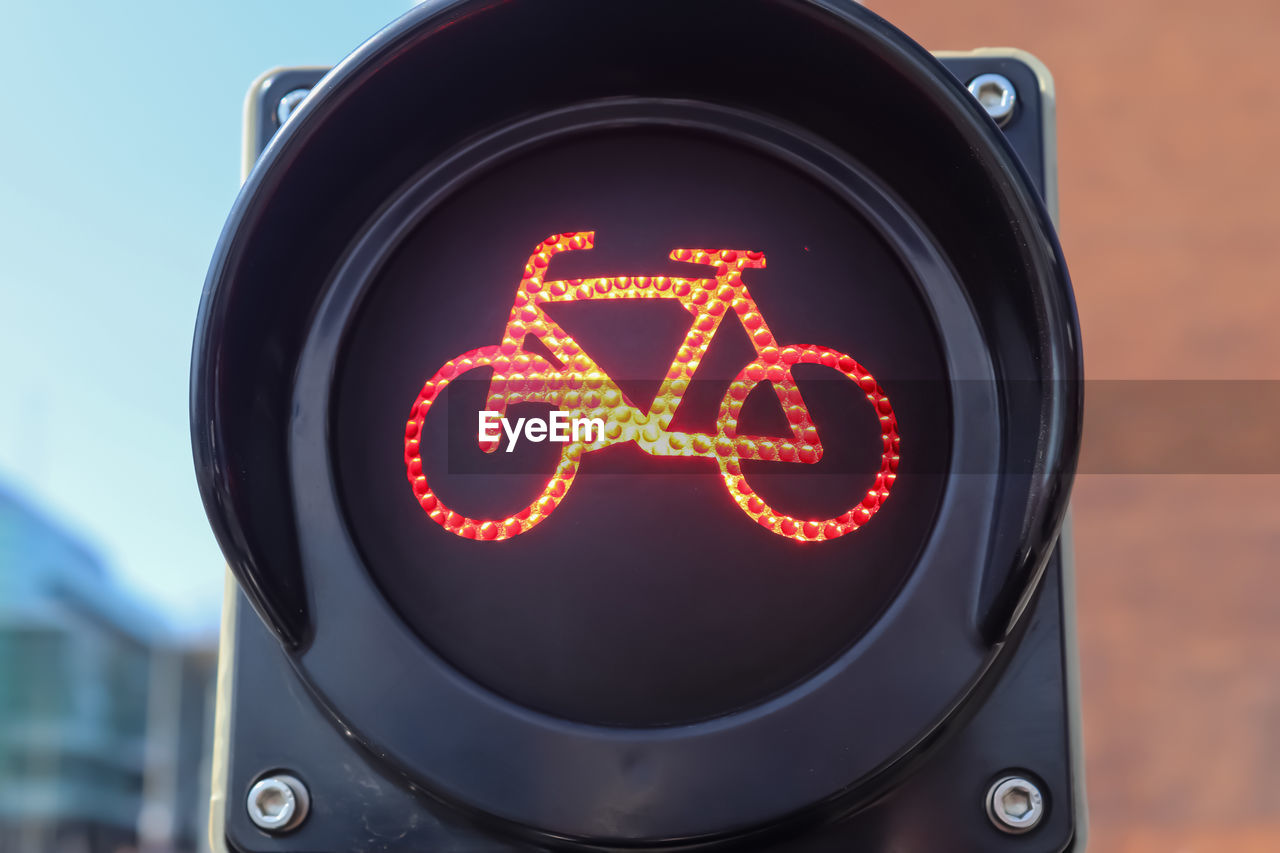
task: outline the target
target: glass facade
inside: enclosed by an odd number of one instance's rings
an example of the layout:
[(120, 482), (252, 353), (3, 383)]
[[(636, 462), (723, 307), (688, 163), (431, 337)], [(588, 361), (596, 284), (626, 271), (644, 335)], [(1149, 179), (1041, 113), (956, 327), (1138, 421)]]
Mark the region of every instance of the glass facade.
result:
[(113, 583), (99, 557), (20, 498), (0, 489), (0, 850), (27, 853), (58, 850), (118, 851), (145, 845), (152, 850), (204, 850), (204, 779), (215, 655), (211, 649), (176, 646), (160, 621)]

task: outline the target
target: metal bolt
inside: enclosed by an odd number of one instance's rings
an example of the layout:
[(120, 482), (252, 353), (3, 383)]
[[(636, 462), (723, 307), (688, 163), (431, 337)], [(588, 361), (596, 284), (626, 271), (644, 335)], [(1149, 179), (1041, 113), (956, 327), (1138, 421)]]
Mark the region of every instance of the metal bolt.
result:
[(282, 125), (287, 121), (297, 108), (310, 92), (310, 89), (300, 88), (291, 91), (282, 96), (277, 105), (276, 116), (279, 124)]
[(271, 833), (284, 833), (293, 830), (305, 820), (309, 810), (309, 794), (304, 784), (296, 777), (286, 774), (276, 774), (262, 779), (253, 785), (248, 794), (247, 807), (250, 818), (257, 827)]
[(1005, 833), (1020, 834), (1033, 830), (1044, 817), (1044, 803), (1042, 793), (1034, 783), (1025, 778), (1017, 776), (1006, 776), (994, 783), (988, 791), (986, 802), (987, 812), (994, 825)]
[(1008, 123), (1014, 114), (1017, 98), (1017, 92), (1011, 81), (1002, 75), (990, 73), (977, 76), (968, 83), (968, 89), (998, 125), (1003, 126)]

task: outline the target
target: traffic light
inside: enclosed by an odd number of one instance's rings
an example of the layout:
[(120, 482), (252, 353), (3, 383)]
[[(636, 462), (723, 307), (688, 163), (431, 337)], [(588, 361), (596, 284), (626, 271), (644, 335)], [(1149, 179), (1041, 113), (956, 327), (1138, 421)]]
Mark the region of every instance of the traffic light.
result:
[(934, 56), (854, 3), (465, 1), (420, 5), (332, 69), (280, 69), (261, 78), (248, 98), (250, 172), (215, 252), (200, 311), (193, 366), (193, 446), (205, 507), (234, 575), (224, 629), (212, 832), (216, 843), (240, 851), (642, 849), (1052, 851), (1084, 849), (1075, 728), (1069, 544), (1061, 534), (1081, 430), (1080, 351), (1072, 294), (1053, 226), (1053, 86), (1038, 62), (1013, 50)]

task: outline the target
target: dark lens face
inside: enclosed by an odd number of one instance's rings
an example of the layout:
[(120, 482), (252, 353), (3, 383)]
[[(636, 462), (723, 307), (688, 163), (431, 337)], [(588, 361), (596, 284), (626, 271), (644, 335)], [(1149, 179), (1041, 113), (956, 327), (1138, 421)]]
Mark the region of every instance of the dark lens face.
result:
[[(869, 628), (906, 580), (935, 519), (951, 435), (944, 365), (928, 310), (889, 240), (855, 209), (794, 168), (757, 152), (692, 132), (631, 130), (584, 136), (527, 153), (477, 178), (440, 204), (389, 254), (349, 331), (337, 381), (333, 445), (347, 519), (372, 575), (409, 627), (464, 675), (517, 703), (568, 719), (606, 725), (651, 726), (693, 721), (733, 712), (786, 690), (830, 662)], [(486, 453), (478, 443), (479, 413), (502, 408), (508, 426), (563, 410), (571, 419), (602, 413), (604, 439), (588, 444), (535, 439), (528, 431)], [(711, 265), (671, 259), (674, 249), (735, 250)], [(594, 231), (594, 248), (582, 236), (544, 244), (548, 236)], [(406, 420), (411, 422), (410, 467), (406, 467)], [(892, 478), (884, 456), (898, 451)]]

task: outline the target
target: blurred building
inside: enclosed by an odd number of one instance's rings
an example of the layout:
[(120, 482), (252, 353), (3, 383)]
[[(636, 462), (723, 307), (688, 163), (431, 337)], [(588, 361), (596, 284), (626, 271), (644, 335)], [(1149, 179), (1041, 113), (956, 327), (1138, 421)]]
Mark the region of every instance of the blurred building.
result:
[(177, 645), (169, 638), (160, 619), (113, 583), (100, 558), (73, 535), (0, 485), (0, 853), (204, 849), (215, 650)]

